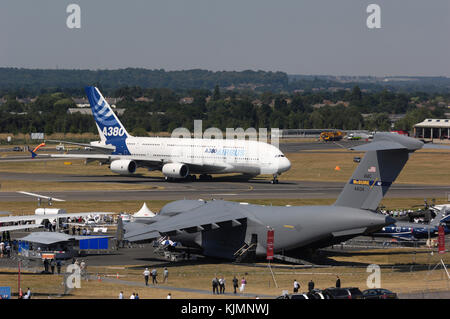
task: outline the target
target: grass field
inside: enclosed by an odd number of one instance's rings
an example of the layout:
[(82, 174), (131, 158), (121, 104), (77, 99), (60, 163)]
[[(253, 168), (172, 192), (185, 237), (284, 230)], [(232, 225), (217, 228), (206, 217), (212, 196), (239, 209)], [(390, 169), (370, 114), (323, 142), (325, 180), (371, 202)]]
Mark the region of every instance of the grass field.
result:
[[(315, 286), (322, 289), (333, 286), (337, 275), (341, 278), (342, 286), (347, 287), (358, 287), (362, 290), (367, 288), (366, 284), (369, 274), (364, 266), (360, 267), (348, 267), (344, 266), (320, 268), (294, 269), (286, 266), (273, 268), (276, 285), (269, 269), (266, 264), (260, 264), (256, 267), (223, 263), (193, 265), (168, 265), (169, 275), (168, 283), (158, 283), (169, 288), (157, 289), (151, 287), (139, 287), (119, 282), (106, 282), (105, 278), (115, 279), (118, 275), (120, 280), (130, 282), (143, 283), (142, 273), (146, 266), (131, 266), (88, 267), (89, 272), (97, 278), (96, 274), (100, 274), (100, 281), (96, 279), (88, 281), (82, 280), (80, 289), (74, 289), (67, 298), (117, 298), (120, 291), (124, 292), (125, 298), (129, 297), (132, 292), (137, 292), (141, 298), (165, 298), (169, 292), (176, 298), (224, 298), (224, 296), (216, 296), (211, 294), (211, 280), (216, 276), (225, 278), (228, 292), (232, 290), (231, 283), (234, 275), (239, 279), (245, 277), (248, 283), (245, 290), (245, 294), (277, 296), (284, 290), (292, 291), (293, 280), (297, 279), (301, 285), (301, 290), (306, 290), (307, 284), (311, 279), (315, 282)], [(450, 286), (443, 270), (439, 269), (432, 272), (422, 270), (416, 271), (394, 269), (389, 267), (381, 269), (381, 287), (400, 293), (406, 293), (426, 291), (449, 290)], [(53, 294), (62, 292), (63, 275), (40, 275), (32, 273), (22, 275), (21, 286), (25, 288), (30, 287), (34, 293), (44, 294), (40, 298), (47, 298), (46, 294)], [(383, 265), (383, 259), (387, 259), (391, 262), (400, 261), (411, 262), (412, 256), (410, 251), (397, 255), (392, 255), (396, 250), (377, 252), (372, 256), (370, 251), (364, 252), (364, 264), (375, 263)], [(4, 269), (0, 275), (0, 283), (4, 286), (10, 286), (17, 292), (17, 274), (11, 273), (12, 269)], [(439, 261), (438, 255), (428, 259), (425, 252), (422, 257), (416, 256), (416, 265), (424, 262), (432, 267)], [(196, 292), (190, 292), (178, 291), (177, 288), (187, 288), (201, 290)], [(163, 266), (157, 266), (160, 282)], [(448, 257), (444, 262), (448, 262)]]
[[(318, 181), (329, 181), (344, 182), (348, 180), (357, 166), (357, 164), (352, 161), (355, 156), (363, 157), (364, 153), (350, 153), (343, 150), (335, 150), (324, 152), (309, 152), (286, 154), (292, 164), (291, 169), (279, 178), (285, 180)], [(412, 155), (397, 179), (395, 183), (413, 184), (450, 185), (450, 151), (440, 151), (420, 150)], [(334, 169), (338, 166), (340, 170)]]

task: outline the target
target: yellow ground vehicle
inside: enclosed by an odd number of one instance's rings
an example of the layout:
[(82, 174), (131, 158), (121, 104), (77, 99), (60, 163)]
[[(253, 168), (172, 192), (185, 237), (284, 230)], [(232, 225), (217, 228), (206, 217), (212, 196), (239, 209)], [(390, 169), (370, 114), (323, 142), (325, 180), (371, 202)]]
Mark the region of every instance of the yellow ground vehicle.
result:
[(329, 132), (322, 132), (320, 135), (320, 140), (327, 142), (328, 141), (337, 141), (342, 139), (344, 134), (340, 131), (333, 131)]

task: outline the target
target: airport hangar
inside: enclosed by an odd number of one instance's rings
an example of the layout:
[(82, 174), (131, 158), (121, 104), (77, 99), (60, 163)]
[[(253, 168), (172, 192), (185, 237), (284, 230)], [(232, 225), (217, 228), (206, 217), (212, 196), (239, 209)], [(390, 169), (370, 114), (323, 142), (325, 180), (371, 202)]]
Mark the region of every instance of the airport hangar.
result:
[(414, 125), (414, 131), (413, 136), (426, 139), (450, 139), (450, 119), (426, 119), (421, 122)]

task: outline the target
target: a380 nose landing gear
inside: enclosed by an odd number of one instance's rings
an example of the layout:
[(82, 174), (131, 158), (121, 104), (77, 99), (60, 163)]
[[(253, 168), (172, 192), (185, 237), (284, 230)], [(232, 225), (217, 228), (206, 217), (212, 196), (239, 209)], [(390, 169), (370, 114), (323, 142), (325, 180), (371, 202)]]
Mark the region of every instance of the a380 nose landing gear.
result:
[(271, 179), (271, 184), (278, 184), (279, 182), (277, 178), (278, 176), (278, 174), (274, 174), (273, 177), (272, 181)]

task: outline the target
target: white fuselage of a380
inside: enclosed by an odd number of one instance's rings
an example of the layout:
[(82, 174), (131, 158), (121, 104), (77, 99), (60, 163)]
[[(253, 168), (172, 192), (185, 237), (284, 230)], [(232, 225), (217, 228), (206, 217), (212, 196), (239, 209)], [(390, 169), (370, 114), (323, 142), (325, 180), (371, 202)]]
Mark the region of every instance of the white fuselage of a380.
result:
[(162, 173), (169, 178), (182, 178), (189, 174), (208, 174), (239, 173), (251, 175), (267, 174), (278, 175), (288, 170), (291, 165), (290, 161), (286, 158), (280, 150), (272, 145), (258, 141), (238, 140), (169, 138), (134, 137), (128, 137), (124, 141), (131, 155), (117, 155), (112, 159), (111, 166), (112, 171), (121, 174), (129, 174), (134, 172), (136, 167), (132, 162), (140, 166), (158, 169), (157, 165), (153, 166), (149, 163), (159, 163)]

